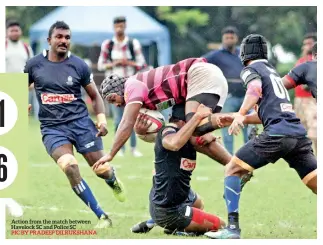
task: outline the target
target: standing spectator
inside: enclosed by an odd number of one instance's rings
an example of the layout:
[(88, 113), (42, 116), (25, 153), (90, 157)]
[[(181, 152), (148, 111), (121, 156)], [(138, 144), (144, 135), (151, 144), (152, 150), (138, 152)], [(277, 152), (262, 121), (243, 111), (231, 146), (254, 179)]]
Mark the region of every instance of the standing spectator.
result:
[[(25, 65), (28, 60), (33, 57), (33, 52), (30, 46), (21, 40), (22, 32), (20, 25), (18, 21), (13, 21), (8, 21), (6, 29), (6, 73), (22, 73)], [(32, 104), (33, 113), (37, 119), (38, 110), (39, 106), (37, 101), (34, 88), (29, 89), (29, 103)]]
[[(311, 92), (309, 91), (301, 85), (295, 88), (295, 95), (294, 106), (296, 114), (300, 119), (302, 123), (305, 127), (307, 131), (308, 137), (312, 140), (315, 153), (317, 155), (317, 107), (316, 100), (312, 96)], [(317, 39), (316, 33), (309, 33), (304, 36), (302, 48), (302, 56), (297, 62), (295, 66), (305, 62), (313, 60), (312, 53), (312, 48), (315, 43)]]
[[(98, 70), (105, 71), (105, 75), (107, 76), (113, 73), (120, 76), (125, 77), (133, 75), (141, 69), (146, 66), (146, 62), (141, 50), (141, 45), (137, 39), (133, 39), (129, 37), (125, 34), (126, 24), (126, 17), (116, 17), (113, 22), (114, 26), (115, 36), (110, 40), (106, 40), (102, 43), (100, 56), (98, 62)], [(112, 105), (113, 116), (114, 116), (115, 129), (116, 131), (123, 115), (124, 107), (117, 107)], [(136, 136), (133, 130), (130, 141), (131, 149), (133, 156), (137, 157), (141, 157), (143, 154), (136, 149)], [(125, 149), (123, 146), (122, 151), (119, 151), (119, 156), (124, 156)]]
[[(222, 112), (236, 112), (239, 110), (244, 98), (245, 90), (242, 82), (240, 78), (240, 74), (243, 68), (239, 55), (241, 50), (236, 46), (238, 42), (238, 32), (236, 28), (231, 26), (227, 26), (222, 31), (222, 45), (221, 49), (212, 51), (203, 56), (208, 62), (217, 66), (221, 69), (228, 82), (228, 96), (224, 105)], [(228, 134), (227, 128), (223, 128), (222, 132), (224, 144), (227, 150), (233, 155), (233, 136)], [(245, 143), (248, 140), (247, 127), (246, 126), (243, 130), (244, 139)]]

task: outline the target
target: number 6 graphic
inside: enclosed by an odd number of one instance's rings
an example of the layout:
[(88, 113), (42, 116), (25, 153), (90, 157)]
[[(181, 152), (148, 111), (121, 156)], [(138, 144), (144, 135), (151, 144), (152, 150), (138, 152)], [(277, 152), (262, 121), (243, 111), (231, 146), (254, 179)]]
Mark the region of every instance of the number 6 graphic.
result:
[(0, 182), (3, 182), (7, 180), (7, 166), (2, 164), (1, 163), (3, 162), (7, 162), (7, 156), (3, 154), (0, 154), (0, 177)]

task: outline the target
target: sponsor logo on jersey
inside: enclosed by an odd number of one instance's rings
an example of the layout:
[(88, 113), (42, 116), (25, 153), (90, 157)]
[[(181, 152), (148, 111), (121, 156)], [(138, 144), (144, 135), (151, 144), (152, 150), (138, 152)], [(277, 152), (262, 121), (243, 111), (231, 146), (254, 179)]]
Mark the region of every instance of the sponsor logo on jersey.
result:
[(181, 158), (181, 163), (180, 168), (187, 171), (193, 171), (195, 169), (196, 165), (196, 160), (192, 160), (185, 158)]
[(74, 94), (58, 94), (46, 93), (42, 93), (41, 96), (42, 104), (57, 104), (70, 103), (75, 100), (78, 98), (75, 98)]
[(74, 85), (73, 84), (73, 78), (70, 76), (68, 76), (66, 84), (70, 86)]
[(281, 103), (280, 105), (282, 113), (283, 112), (289, 112), (294, 113), (294, 111), (292, 105), (293, 104), (287, 103)]

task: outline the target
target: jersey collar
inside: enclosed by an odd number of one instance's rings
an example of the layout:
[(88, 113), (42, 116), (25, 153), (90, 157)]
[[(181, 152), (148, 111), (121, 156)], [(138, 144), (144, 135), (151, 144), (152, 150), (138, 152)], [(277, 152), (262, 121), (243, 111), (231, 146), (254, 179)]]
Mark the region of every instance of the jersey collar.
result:
[[(48, 52), (48, 50), (44, 49), (42, 53), (44, 57), (46, 57)], [(69, 50), (67, 56), (69, 58), (71, 54), (71, 53)]]
[(268, 63), (268, 60), (264, 59), (257, 59), (259, 60), (254, 60), (249, 63), (249, 65), (254, 64), (252, 63), (263, 62)]

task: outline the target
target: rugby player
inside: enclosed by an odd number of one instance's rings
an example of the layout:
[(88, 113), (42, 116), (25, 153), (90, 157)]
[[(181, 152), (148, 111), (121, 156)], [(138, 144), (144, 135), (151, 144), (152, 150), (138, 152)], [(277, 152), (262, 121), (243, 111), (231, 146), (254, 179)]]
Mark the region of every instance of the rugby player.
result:
[[(203, 203), (196, 193), (191, 189), (190, 185), (191, 175), (196, 166), (196, 150), (189, 140), (200, 122), (211, 113), (210, 109), (201, 104), (194, 115), (189, 122), (185, 123), (184, 103), (173, 107), (170, 123), (158, 132), (154, 148), (155, 154), (155, 174), (153, 178), (153, 186), (149, 195), (150, 205), (150, 215), (157, 225), (171, 231), (192, 232), (203, 233), (209, 230), (215, 230), (225, 226), (225, 222), (216, 216), (203, 211)], [(208, 139), (204, 138), (204, 144), (209, 143), (215, 139), (214, 136), (209, 135)]]
[[(288, 94), (276, 70), (268, 63), (267, 56), (267, 43), (263, 36), (256, 34), (251, 34), (244, 38), (241, 45), (241, 50), (240, 57), (245, 67), (241, 73), (241, 77), (247, 88), (245, 99), (238, 113), (233, 114), (233, 121), (228, 130), (230, 134), (239, 134), (240, 128), (247, 124), (262, 123), (264, 127), (264, 131), (257, 137), (246, 143), (232, 158), (230, 162), (225, 169), (224, 191), (228, 214), (228, 226), (216, 232), (208, 232), (204, 234), (210, 238), (223, 239), (239, 239), (241, 232), (239, 225), (239, 201), (241, 189), (240, 187), (241, 177), (244, 173), (249, 172), (262, 167), (270, 163), (274, 163), (281, 158), (287, 162), (291, 168), (294, 168), (306, 186), (316, 194), (317, 192), (317, 161), (313, 153), (311, 140), (306, 137), (306, 130), (294, 113)], [(258, 112), (251, 117), (246, 117), (246, 113), (257, 104), (259, 105)]]
[(317, 100), (317, 43), (315, 43), (312, 49), (312, 52), (313, 60), (303, 63), (293, 68), (288, 74), (284, 76), (282, 80), (286, 88), (289, 89), (293, 88), (299, 85), (305, 85), (311, 92), (313, 97)]
[(191, 119), (200, 103), (212, 109), (213, 114), (203, 120), (199, 126), (194, 131), (194, 136), (200, 136), (219, 128), (217, 121), (220, 112), (227, 96), (228, 90), (227, 82), (222, 72), (217, 66), (207, 63), (204, 58), (190, 58), (179, 62), (175, 64), (159, 67), (127, 78), (120, 77), (113, 75), (107, 76), (101, 85), (101, 90), (103, 98), (109, 102), (119, 106), (125, 106), (124, 114), (116, 134), (114, 142), (111, 151), (107, 154), (94, 165), (94, 168), (107, 162), (111, 161), (130, 136), (141, 107), (153, 110), (163, 110), (176, 104), (180, 104), (185, 103), (185, 113), (187, 122)]
[[(49, 49), (29, 60), (26, 64), (24, 72), (29, 74), (29, 86), (34, 84), (38, 101), (40, 106), (39, 116), (42, 140), (48, 153), (67, 176), (72, 188), (75, 193), (94, 213), (99, 219), (98, 228), (103, 228), (111, 225), (111, 221), (108, 216), (99, 205), (90, 188), (81, 176), (78, 164), (73, 152), (73, 145), (77, 152), (83, 155), (88, 164), (91, 166), (103, 156), (103, 146), (101, 136), (108, 134), (103, 101), (93, 81), (92, 76), (88, 67), (84, 61), (78, 57), (70, 53), (71, 31), (68, 25), (64, 22), (58, 21), (50, 27), (47, 40), (50, 47)], [(122, 184), (116, 177), (114, 169), (109, 165), (105, 165), (95, 170), (95, 174), (106, 182), (106, 184), (112, 188), (114, 194), (119, 201), (125, 201), (125, 196)], [(93, 109), (97, 116), (97, 128), (89, 116), (88, 110), (82, 98), (81, 93), (82, 86), (91, 99), (93, 104)]]

